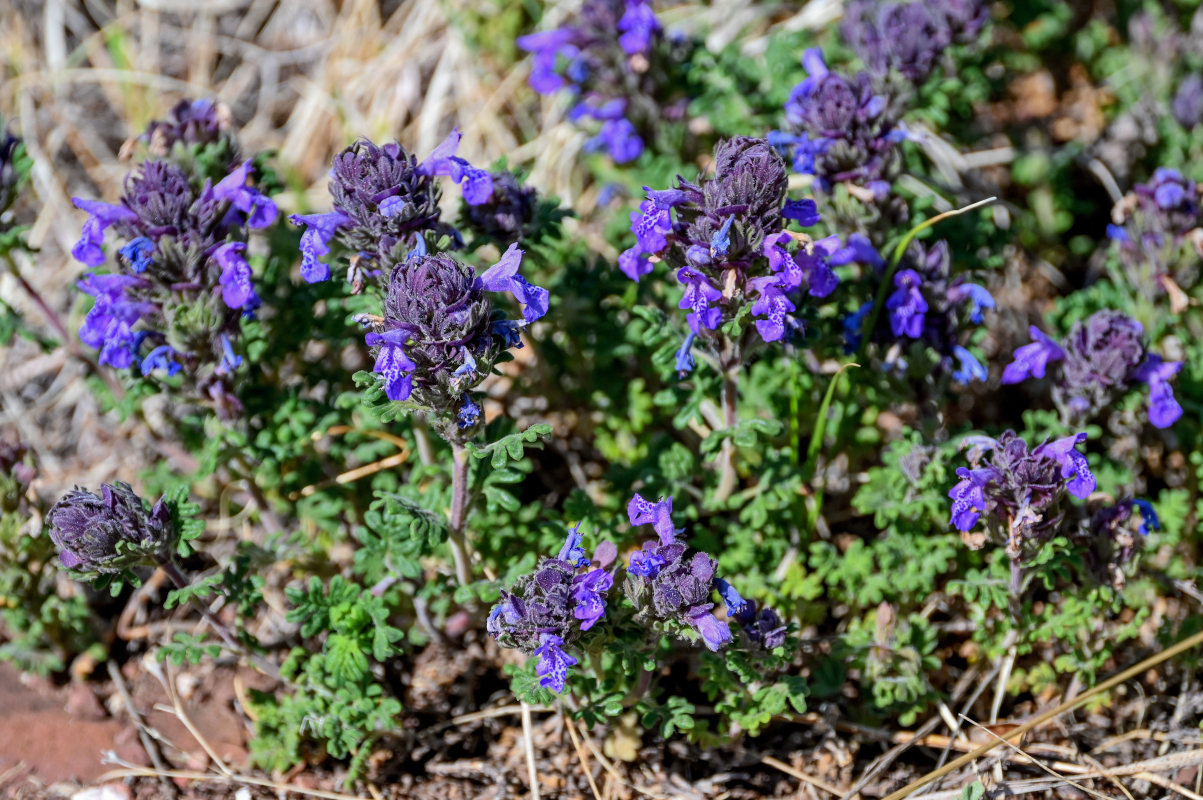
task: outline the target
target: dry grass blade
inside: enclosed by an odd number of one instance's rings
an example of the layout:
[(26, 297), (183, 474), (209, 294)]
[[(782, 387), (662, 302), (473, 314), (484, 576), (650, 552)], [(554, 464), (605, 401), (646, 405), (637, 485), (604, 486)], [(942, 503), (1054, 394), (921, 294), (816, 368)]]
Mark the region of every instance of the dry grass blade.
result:
[(773, 757), (765, 755), (761, 759), (762, 763), (775, 768), (782, 772), (816, 787), (836, 797), (840, 797), (845, 794), (845, 790), (831, 785), (821, 780), (808, 775)]
[(601, 796), (591, 771), (581, 745), (575, 726), (565, 713), (563, 713), (564, 721), (568, 731), (574, 748), (595, 800), (601, 800)]
[(1019, 726), (998, 741), (985, 744), (938, 769), (928, 773), (887, 796), (883, 800), (903, 800), (921, 788), (973, 762), (997, 748), (1000, 743), (1018, 740), (1035, 728), (1067, 712), (1083, 706), (1092, 698), (1115, 687), (1180, 654), (1203, 644), (1203, 632), (1199, 632), (1125, 670), (1070, 700), (1037, 715)]

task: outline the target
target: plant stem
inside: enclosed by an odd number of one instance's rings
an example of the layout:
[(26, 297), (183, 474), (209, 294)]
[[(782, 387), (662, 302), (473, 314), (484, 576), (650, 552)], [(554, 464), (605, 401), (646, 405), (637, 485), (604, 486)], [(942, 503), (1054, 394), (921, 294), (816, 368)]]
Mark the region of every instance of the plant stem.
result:
[[(239, 642), (228, 627), (206, 605), (190, 597), (190, 602), (211, 625), (228, 648), (235, 653), (246, 656), (260, 671), (277, 680), (283, 680), (276, 665), (256, 654), (250, 652)], [(176, 564), (169, 557), (159, 561), (159, 566), (176, 587), (182, 590), (190, 584)]]
[[(723, 503), (730, 497), (737, 483), (736, 460), (736, 447), (733, 435), (724, 440), (718, 461), (718, 467), (720, 471), (720, 482), (715, 496), (716, 502)], [(729, 430), (733, 429), (738, 421), (737, 407), (738, 403), (738, 364), (724, 366), (721, 397), (724, 425)]]
[(109, 371), (103, 370), (97, 362), (79, 346), (77, 339), (71, 335), (59, 316), (50, 306), (36, 289), (32, 286), (21, 272), (10, 253), (5, 253), (4, 258), (10, 273), (60, 337), (64, 347), (70, 355), (82, 362), (107, 385), (114, 398), (119, 400), (125, 396), (125, 390)]
[(449, 538), (458, 584), (463, 585), (471, 584), (471, 562), (464, 532), (468, 495), (468, 479), (469, 467), (467, 450), (463, 444), (453, 444), (453, 482), (449, 529)]

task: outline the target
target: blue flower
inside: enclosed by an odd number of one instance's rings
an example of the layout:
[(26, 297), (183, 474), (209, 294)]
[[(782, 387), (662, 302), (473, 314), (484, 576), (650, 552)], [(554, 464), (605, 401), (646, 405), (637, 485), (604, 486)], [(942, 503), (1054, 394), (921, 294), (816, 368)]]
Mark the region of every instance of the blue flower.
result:
[(796, 221), (802, 227), (810, 227), (820, 222), (820, 215), (818, 211), (816, 202), (812, 199), (803, 199), (799, 200), (787, 199), (781, 213), (783, 218)]
[(167, 371), (168, 375), (172, 376), (181, 371), (182, 367), (175, 359), (175, 352), (173, 348), (165, 344), (154, 348), (140, 363), (140, 372), (145, 376), (156, 370), (162, 369)]
[(412, 391), (413, 373), (417, 365), (405, 355), (402, 347), (408, 336), (402, 331), (392, 330), (381, 333), (368, 333), (364, 339), (369, 346), (381, 345), (372, 371), (383, 376), (388, 399), (394, 401), (403, 401), (408, 399)]
[(692, 347), (697, 335), (694, 331), (689, 331), (684, 340), (681, 347), (676, 354), (675, 365), (679, 376), (683, 377), (692, 371), (696, 365), (692, 352)]
[(685, 619), (700, 635), (707, 648), (714, 652), (718, 651), (733, 639), (729, 625), (725, 622), (718, 620), (711, 612), (712, 605), (704, 605), (691, 608), (686, 614)]
[(708, 282), (704, 275), (689, 267), (682, 267), (677, 274), (678, 281), (686, 287), (678, 308), (692, 310), (687, 319), (690, 329), (696, 333), (702, 328), (716, 330), (721, 320), (721, 309), (710, 304), (722, 299), (722, 293)]
[(781, 340), (785, 335), (788, 314), (796, 310), (794, 304), (790, 301), (781, 287), (779, 279), (774, 275), (753, 279), (752, 288), (760, 293), (752, 308), (752, 314), (757, 316), (764, 315), (768, 319), (756, 320), (756, 328), (763, 340), (767, 343)]
[(949, 491), (949, 497), (954, 501), (952, 505), (950, 524), (958, 530), (965, 532), (971, 531), (985, 509), (984, 487), (999, 477), (999, 473), (990, 467), (971, 469), (961, 467), (956, 470), (956, 475), (962, 479)]
[(733, 216), (727, 216), (720, 228), (712, 236), (710, 242), (710, 256), (713, 258), (719, 258), (727, 256), (730, 250), (730, 231), (735, 218)]
[(465, 160), (455, 155), (462, 137), (456, 127), (417, 169), (418, 174), (449, 176), (460, 185), (465, 202), (469, 205), (478, 205), (488, 202), (492, 195), (493, 189), (492, 177), (489, 172), (474, 167)]
[(959, 364), (959, 368), (952, 373), (953, 380), (959, 383), (968, 383), (978, 380), (985, 380), (988, 376), (986, 368), (964, 347), (958, 345), (953, 347), (953, 353)]
[(729, 617), (736, 618), (744, 614), (751, 605), (748, 601), (744, 600), (735, 589), (725, 580), (721, 578), (715, 578), (715, 585), (725, 605)]
[(1155, 531), (1160, 530), (1160, 524), (1159, 519), (1151, 503), (1142, 499), (1132, 499), (1127, 502), (1141, 513), (1142, 521), (1137, 531), (1142, 535), (1147, 536), (1151, 529)]
[(1133, 374), (1134, 379), (1146, 382), (1150, 390), (1150, 399), (1148, 413), (1149, 420), (1156, 428), (1163, 429), (1171, 426), (1183, 415), (1183, 409), (1174, 396), (1169, 380), (1181, 370), (1182, 362), (1167, 362), (1155, 354), (1148, 354), (1145, 361)]
[(465, 430), (473, 427), (479, 423), (481, 411), (480, 407), (465, 393), (463, 402), (457, 414), (457, 423), (460, 429)]
[(626, 53), (631, 55), (648, 53), (652, 39), (662, 29), (649, 3), (638, 0), (627, 0), (625, 12), (618, 22), (618, 30), (622, 33), (619, 37), (619, 44)]
[(609, 154), (615, 163), (621, 164), (636, 160), (642, 153), (645, 146), (643, 140), (637, 132), (634, 126), (629, 120), (623, 118), (614, 120), (608, 120), (603, 123), (600, 133), (591, 142), (592, 146), (605, 146)]
[(886, 307), (890, 313), (891, 330), (895, 336), (906, 336), (916, 339), (922, 336), (924, 325), (924, 318), (928, 308), (928, 304), (919, 290), (922, 280), (918, 273), (909, 269), (903, 269), (894, 275), (895, 292), (886, 300)]
[(137, 237), (119, 249), (119, 253), (125, 260), (134, 272), (141, 273), (153, 264), (152, 255), (155, 248), (155, 243), (147, 237)]
[(606, 605), (603, 594), (613, 586), (613, 577), (603, 569), (598, 568), (573, 577), (571, 589), (572, 596), (576, 603), (573, 614), (576, 619), (581, 620), (580, 631), (587, 631), (604, 616)]

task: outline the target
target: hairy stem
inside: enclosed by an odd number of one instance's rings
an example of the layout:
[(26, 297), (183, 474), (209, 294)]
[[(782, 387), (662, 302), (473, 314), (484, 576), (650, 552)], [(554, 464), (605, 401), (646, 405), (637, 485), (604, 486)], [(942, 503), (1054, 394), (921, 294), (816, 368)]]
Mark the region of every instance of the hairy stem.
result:
[[(719, 456), (718, 465), (720, 472), (720, 479), (715, 498), (718, 503), (725, 502), (733, 492), (737, 483), (736, 460), (736, 446), (733, 436), (725, 439)], [(738, 398), (738, 364), (724, 369), (721, 398), (721, 403), (725, 427), (729, 430), (735, 427), (738, 420), (737, 410)]]
[[(218, 635), (231, 651), (247, 657), (260, 671), (277, 680), (281, 680), (281, 675), (276, 665), (256, 654), (249, 652), (236, 638), (230, 629), (205, 605), (194, 598), (190, 598), (191, 605), (198, 610), (214, 629)], [(159, 566), (177, 588), (182, 590), (190, 584), (175, 563), (169, 557), (159, 561)]]
[(471, 583), (471, 562), (464, 530), (468, 497), (468, 477), (469, 467), (467, 450), (463, 444), (454, 444), (453, 449), (453, 485), (449, 527), (450, 533), (449, 538), (457, 580), (461, 586)]

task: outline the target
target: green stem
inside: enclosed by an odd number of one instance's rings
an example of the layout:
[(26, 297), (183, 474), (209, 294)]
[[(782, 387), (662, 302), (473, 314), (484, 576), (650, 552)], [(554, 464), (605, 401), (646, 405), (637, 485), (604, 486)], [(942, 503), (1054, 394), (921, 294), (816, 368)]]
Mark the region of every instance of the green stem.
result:
[(944, 219), (959, 215), (994, 202), (997, 198), (991, 197), (961, 208), (944, 212), (921, 222), (906, 233), (895, 247), (889, 264), (876, 293), (872, 309), (861, 332), (861, 342), (856, 355), (858, 361), (863, 360), (892, 284), (894, 275), (907, 248), (919, 233)]

